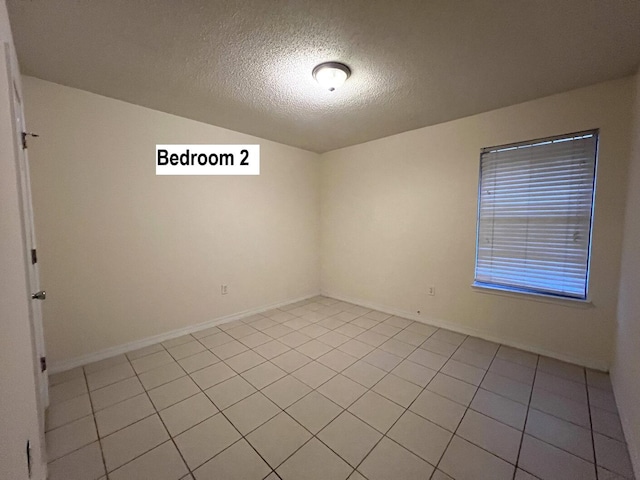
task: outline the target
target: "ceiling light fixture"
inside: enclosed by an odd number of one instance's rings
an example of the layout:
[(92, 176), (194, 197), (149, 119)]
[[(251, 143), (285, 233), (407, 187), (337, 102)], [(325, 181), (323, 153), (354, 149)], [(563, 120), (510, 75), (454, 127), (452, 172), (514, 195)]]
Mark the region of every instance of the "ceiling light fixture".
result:
[(332, 92), (339, 87), (349, 78), (351, 71), (347, 65), (337, 62), (326, 62), (316, 66), (313, 70), (312, 74), (315, 79), (322, 87), (327, 89)]

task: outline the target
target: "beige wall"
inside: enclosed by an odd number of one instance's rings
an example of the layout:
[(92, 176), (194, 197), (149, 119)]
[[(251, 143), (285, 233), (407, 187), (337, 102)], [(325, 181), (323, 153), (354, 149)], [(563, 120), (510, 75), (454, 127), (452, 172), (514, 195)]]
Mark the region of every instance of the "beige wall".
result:
[[(13, 52), (13, 43), (4, 0), (0, 1), (0, 95), (0, 329), (0, 479), (27, 480), (26, 443), (31, 441), (33, 460), (33, 479), (44, 479), (46, 474), (46, 462), (43, 450), (42, 424), (38, 414), (35, 377), (35, 351), (31, 335), (31, 326), (29, 314), (29, 290), (26, 264), (27, 250), (23, 227), (21, 196), (16, 158), (15, 134), (10, 103), (12, 85), (8, 85), (8, 75), (6, 67), (5, 45)], [(12, 68), (18, 69), (15, 63)]]
[[(626, 78), (414, 131), (327, 153), (322, 156), (322, 196), (321, 287), (323, 292), (451, 327), (576, 362), (604, 369), (609, 367), (616, 310), (622, 227), (629, 145), (630, 102), (634, 80)], [(600, 127), (600, 145), (591, 268), (590, 305), (567, 301), (545, 300), (522, 295), (489, 293), (473, 288), (479, 156), (480, 148)], [(429, 285), (436, 287), (436, 296), (427, 296)]]
[(629, 176), (624, 234), (620, 288), (618, 307), (618, 319), (616, 333), (616, 345), (612, 373), (613, 386), (636, 475), (640, 478), (640, 410), (638, 406), (640, 401), (640, 230), (640, 71), (636, 76), (635, 109), (632, 138), (633, 146)]
[[(314, 294), (319, 290), (319, 155), (305, 151), (29, 77), (24, 77), (26, 112), (32, 130), (41, 136), (30, 143), (35, 218), (43, 285), (49, 295), (43, 308), (48, 355), (54, 364), (141, 339), (232, 314)], [(154, 163), (155, 143), (261, 144), (261, 175), (253, 177), (156, 177)], [(221, 297), (220, 286), (228, 283), (230, 293)]]

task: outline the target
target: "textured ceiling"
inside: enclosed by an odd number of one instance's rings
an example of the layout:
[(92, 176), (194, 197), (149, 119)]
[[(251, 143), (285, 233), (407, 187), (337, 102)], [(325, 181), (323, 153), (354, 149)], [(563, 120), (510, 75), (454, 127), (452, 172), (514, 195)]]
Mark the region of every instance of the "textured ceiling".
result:
[[(640, 61), (640, 1), (636, 0), (383, 0), (181, 0), (8, 0), (10, 19), (23, 73), (144, 106), (315, 151), (322, 152), (635, 73)], [(320, 89), (310, 74), (317, 63), (338, 60), (350, 65), (352, 75), (342, 88), (333, 93)]]

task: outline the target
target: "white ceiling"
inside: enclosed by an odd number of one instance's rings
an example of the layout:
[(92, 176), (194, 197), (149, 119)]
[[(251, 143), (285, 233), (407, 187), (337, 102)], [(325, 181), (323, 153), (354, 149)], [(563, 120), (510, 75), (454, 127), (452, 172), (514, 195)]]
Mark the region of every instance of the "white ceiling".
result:
[[(318, 152), (322, 152), (635, 73), (640, 62), (640, 1), (634, 0), (238, 0), (8, 0), (14, 37), (23, 73), (51, 81)], [(323, 91), (310, 76), (314, 65), (326, 61), (342, 61), (350, 66), (353, 76), (336, 92)]]

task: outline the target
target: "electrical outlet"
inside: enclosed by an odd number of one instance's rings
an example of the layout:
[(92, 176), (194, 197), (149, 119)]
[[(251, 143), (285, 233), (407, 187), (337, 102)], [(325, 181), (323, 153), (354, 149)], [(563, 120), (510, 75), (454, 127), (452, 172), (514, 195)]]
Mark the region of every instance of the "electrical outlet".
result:
[(221, 286), (221, 295), (225, 295), (228, 294), (228, 285), (224, 284), (222, 285)]
[(428, 295), (431, 296), (435, 296), (435, 286), (429, 286), (428, 289)]

